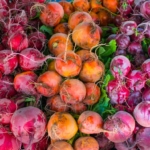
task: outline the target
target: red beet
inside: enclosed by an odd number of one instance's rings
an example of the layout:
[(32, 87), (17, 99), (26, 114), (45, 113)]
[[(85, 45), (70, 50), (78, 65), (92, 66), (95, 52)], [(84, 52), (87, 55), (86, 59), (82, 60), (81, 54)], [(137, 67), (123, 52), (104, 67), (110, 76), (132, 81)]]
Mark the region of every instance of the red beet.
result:
[(13, 54), (11, 50), (4, 50), (0, 51), (0, 70), (3, 74), (7, 75), (12, 73), (16, 68), (18, 65), (18, 58), (16, 54)]
[(135, 118), (135, 119), (138, 123), (139, 124), (144, 127), (150, 127), (150, 112), (149, 114), (150, 106), (150, 101), (143, 101), (139, 103), (135, 108), (133, 112), (133, 114)]
[(131, 89), (133, 91), (141, 91), (142, 89), (143, 88), (144, 88), (146, 81), (146, 79), (142, 72), (143, 71), (137, 70), (133, 70), (128, 74), (127, 79), (127, 87)]
[(121, 104), (125, 102), (129, 96), (130, 91), (129, 90), (126, 85), (122, 82), (116, 79), (113, 80), (108, 83), (108, 84), (106, 89), (110, 98), (110, 102), (113, 104)]
[(40, 51), (41, 51), (44, 46), (46, 41), (46, 37), (45, 34), (42, 33), (42, 32), (36, 31), (38, 32), (31, 32), (33, 33), (29, 34), (28, 38), (29, 40), (29, 47), (37, 49)]
[(11, 120), (10, 124), (11, 130), (15, 136), (18, 140), (25, 144), (29, 144), (29, 145), (33, 143), (39, 142), (44, 136), (46, 132), (46, 118), (43, 112), (38, 108), (32, 106), (28, 106), (28, 107), (21, 108), (16, 111), (15, 112), (12, 117)]
[(15, 111), (17, 110), (17, 106), (13, 101), (9, 99), (3, 98), (4, 99), (0, 99), (0, 123), (3, 124), (9, 124), (12, 116)]
[(108, 132), (106, 131), (104, 134), (109, 140), (115, 143), (120, 143), (126, 141), (132, 134), (135, 128), (135, 121), (132, 115), (124, 111), (118, 111), (117, 113), (110, 117), (104, 122), (104, 126), (103, 126), (105, 130), (109, 130), (108, 131)]
[(144, 2), (140, 5), (140, 11), (142, 15), (145, 19), (150, 19), (150, 10), (149, 9), (150, 5), (150, 1), (148, 0)]
[(23, 26), (26, 26), (28, 23), (28, 18), (26, 13), (25, 10), (22, 9), (21, 11), (16, 14), (15, 15), (13, 19), (13, 22), (19, 24)]
[(8, 39), (7, 44), (9, 48), (16, 52), (20, 52), (24, 49), (28, 47), (28, 39), (26, 33), (25, 34), (23, 30), (23, 32), (17, 31), (16, 32), (12, 34), (12, 35), (7, 37)]
[(47, 150), (48, 146), (50, 143), (50, 142), (47, 135), (45, 135), (39, 142), (31, 144), (32, 145), (23, 144), (23, 146), (25, 149), (26, 150)]
[(148, 77), (149, 79), (150, 77), (150, 59), (146, 59), (148, 60), (145, 60), (141, 66), (141, 68), (144, 74), (145, 73)]
[(3, 76), (2, 77), (0, 80), (0, 98), (11, 98), (15, 95), (16, 95), (17, 92), (14, 88), (13, 82), (14, 78), (13, 76), (8, 75), (6, 76), (7, 75)]
[(142, 128), (137, 132), (136, 136), (136, 140), (137, 146), (140, 150), (148, 150), (150, 147), (150, 141), (149, 143), (150, 135), (150, 128)]
[(150, 101), (150, 88), (148, 87), (149, 88), (145, 88), (142, 92), (142, 100), (145, 101)]
[(130, 43), (127, 49), (128, 53), (135, 55), (135, 54), (140, 53), (143, 51), (142, 48), (142, 46), (140, 42), (138, 41), (139, 42), (136, 41), (132, 41), (134, 42)]
[(3, 150), (20, 150), (21, 148), (21, 142), (17, 140), (13, 134), (14, 133), (11, 133), (9, 129), (5, 127), (2, 127), (1, 125), (0, 130), (0, 138), (1, 136), (0, 141), (0, 149)]
[(45, 57), (39, 50), (32, 48), (26, 48), (28, 49), (24, 49), (19, 55), (19, 65), (22, 69), (22, 70), (26, 71), (30, 71), (39, 69), (44, 63), (48, 57), (51, 57), (49, 56)]
[(116, 37), (116, 39), (117, 45), (119, 49), (126, 49), (128, 46), (130, 42), (130, 37), (128, 35), (122, 34), (118, 34)]
[(15, 88), (17, 92), (22, 93), (28, 95), (34, 95), (34, 96), (38, 95), (38, 94), (35, 87), (34, 83), (35, 83), (38, 77), (35, 73), (31, 71), (26, 71), (28, 72), (23, 72), (16, 75), (14, 79), (14, 88)]
[(136, 22), (134, 21), (126, 21), (122, 22), (122, 23), (120, 27), (121, 32), (126, 35), (131, 35), (135, 33), (137, 26)]
[[(130, 94), (128, 99), (127, 100), (127, 105), (131, 107), (132, 108), (134, 108), (136, 105), (142, 101), (142, 96), (141, 91), (132, 91)], [(142, 93), (143, 93), (143, 92), (142, 91)]]
[(117, 55), (119, 56), (115, 56), (112, 60), (110, 66), (110, 70), (114, 77), (117, 78), (121, 78), (121, 79), (125, 77), (130, 72), (131, 68), (131, 64), (128, 58), (122, 55)]

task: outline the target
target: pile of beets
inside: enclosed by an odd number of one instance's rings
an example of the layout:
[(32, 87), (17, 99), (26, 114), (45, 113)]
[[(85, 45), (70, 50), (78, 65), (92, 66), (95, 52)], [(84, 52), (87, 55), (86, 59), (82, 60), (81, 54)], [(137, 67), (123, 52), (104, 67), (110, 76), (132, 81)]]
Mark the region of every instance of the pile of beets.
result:
[[(56, 2), (50, 2), (43, 0), (0, 0), (0, 132), (0, 150), (58, 150), (56, 149), (68, 150), (150, 150), (150, 144), (149, 139), (150, 137), (150, 38), (150, 0), (113, 0), (74, 0), (71, 2), (64, 1)], [(104, 91), (106, 92), (111, 106), (115, 113), (104, 118), (100, 113), (93, 111), (95, 106), (105, 100)], [(111, 41), (115, 41), (116, 45), (116, 50), (110, 55), (106, 64), (102, 56), (104, 50), (103, 45), (108, 46)], [(108, 72), (111, 77), (108, 83), (104, 87), (104, 80)]]

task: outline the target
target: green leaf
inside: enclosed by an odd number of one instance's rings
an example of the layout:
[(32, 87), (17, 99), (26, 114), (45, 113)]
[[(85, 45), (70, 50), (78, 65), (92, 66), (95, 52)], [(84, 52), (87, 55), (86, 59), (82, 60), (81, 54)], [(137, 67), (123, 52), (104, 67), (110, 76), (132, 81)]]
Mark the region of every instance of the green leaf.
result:
[(68, 22), (69, 17), (68, 14), (64, 14), (63, 18), (61, 19), (61, 23)]
[(40, 27), (40, 31), (46, 34), (47, 35), (52, 36), (53, 34), (53, 28), (45, 25), (43, 25)]
[(123, 2), (122, 6), (124, 10), (126, 10), (128, 5), (126, 2)]
[(35, 97), (27, 97), (25, 100), (25, 102), (35, 102)]
[(96, 0), (96, 4), (101, 5), (102, 3), (102, 1), (100, 0)]
[(108, 44), (108, 45), (101, 46), (98, 50), (97, 53), (99, 57), (107, 57), (111, 55), (115, 52), (116, 52), (117, 47), (116, 40), (111, 40)]
[(106, 27), (107, 26), (101, 27), (102, 31), (103, 35), (102, 33), (102, 38), (106, 39), (110, 34), (116, 34), (118, 31), (120, 29), (112, 24), (110, 24), (110, 25)]
[(105, 70), (106, 72), (109, 71), (110, 67), (110, 65), (112, 58), (111, 59), (110, 57), (106, 59), (105, 64)]
[(73, 145), (76, 140), (80, 137), (88, 136), (90, 135), (82, 133), (79, 131), (75, 134), (76, 135), (67, 141), (67, 142), (72, 145)]
[(117, 47), (116, 41), (115, 40), (111, 40), (108, 44), (108, 45), (102, 47), (105, 49), (105, 52), (100, 55), (103, 57), (110, 56), (111, 55), (116, 51)]
[(146, 84), (149, 88), (150, 86), (150, 80), (149, 78), (146, 82)]
[(76, 135), (69, 140), (67, 142), (72, 145), (74, 142), (74, 141), (80, 137), (80, 133), (78, 132), (77, 131)]
[(104, 119), (108, 117), (107, 116), (114, 114), (116, 112), (116, 108), (115, 110), (110, 103), (110, 99), (107, 94), (106, 89), (107, 86), (109, 82), (110, 81), (114, 78), (113, 77), (110, 73), (109, 71), (107, 75), (106, 73), (102, 86), (101, 87), (101, 96), (98, 103), (94, 105), (94, 106), (92, 110), (100, 114)]
[(32, 18), (30, 19), (32, 20), (40, 17), (41, 12), (37, 9), (39, 8), (36, 8), (36, 15)]
[(98, 54), (97, 52), (98, 56), (99, 56), (105, 52), (105, 49), (101, 46), (98, 50)]
[(108, 118), (106, 117), (114, 114), (115, 114), (117, 110), (113, 108), (109, 109), (111, 110), (107, 109), (103, 112), (103, 118)]
[(148, 48), (150, 44), (150, 39), (148, 38), (146, 38), (142, 40), (142, 46), (143, 50), (147, 55), (148, 51)]
[(117, 33), (119, 28), (118, 27), (114, 27), (111, 29), (113, 34), (116, 34)]
[(133, 55), (129, 54), (127, 54), (126, 57), (132, 62), (134, 59)]

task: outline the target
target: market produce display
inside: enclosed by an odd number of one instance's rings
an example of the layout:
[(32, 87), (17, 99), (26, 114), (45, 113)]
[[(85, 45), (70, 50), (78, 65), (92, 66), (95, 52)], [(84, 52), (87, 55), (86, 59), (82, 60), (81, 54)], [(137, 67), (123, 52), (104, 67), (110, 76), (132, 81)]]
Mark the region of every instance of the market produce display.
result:
[(150, 88), (150, 0), (74, 0), (70, 1), (22, 0), (0, 0), (0, 85), (0, 150), (95, 150), (150, 150)]

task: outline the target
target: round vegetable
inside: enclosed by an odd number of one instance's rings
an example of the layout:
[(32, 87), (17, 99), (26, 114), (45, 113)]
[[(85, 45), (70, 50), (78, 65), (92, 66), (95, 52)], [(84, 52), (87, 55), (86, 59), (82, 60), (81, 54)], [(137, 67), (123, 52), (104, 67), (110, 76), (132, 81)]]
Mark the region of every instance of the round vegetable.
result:
[(57, 57), (59, 58), (55, 60), (55, 68), (56, 70), (61, 76), (66, 77), (74, 77), (78, 75), (80, 71), (82, 66), (82, 62), (80, 57), (74, 52), (70, 51), (67, 51), (62, 53)]
[(139, 103), (135, 108), (133, 112), (133, 114), (135, 118), (135, 119), (141, 126), (146, 127), (150, 127), (150, 116), (149, 112), (150, 108), (150, 101), (143, 101)]
[(107, 86), (106, 89), (110, 98), (111, 105), (112, 104), (121, 104), (125, 102), (128, 98), (130, 93), (130, 91), (125, 84), (125, 83), (122, 82), (122, 81), (115, 79), (114, 79), (110, 81)]
[(69, 35), (62, 33), (56, 33), (52, 35), (48, 42), (48, 46), (49, 50), (53, 55), (57, 56), (62, 53), (68, 51), (72, 51), (73, 49), (73, 43), (72, 43), (70, 38)]
[(30, 144), (35, 143), (41, 140), (44, 135), (45, 135), (46, 129), (46, 119), (45, 115), (41, 110), (37, 108), (32, 106), (28, 106), (28, 107), (21, 108), (16, 111), (15, 112), (12, 117), (10, 122), (11, 130), (15, 136), (18, 140), (25, 144)]
[(123, 78), (130, 72), (131, 68), (131, 64), (128, 58), (122, 55), (117, 55), (119, 56), (115, 56), (112, 60), (110, 66), (110, 70), (114, 77), (117, 78)]
[(135, 121), (132, 115), (127, 112), (123, 111), (118, 111), (117, 113), (112, 116), (108, 118), (107, 119), (104, 123), (104, 126), (103, 126), (105, 130), (108, 130), (108, 132), (105, 132), (104, 135), (111, 141), (115, 143), (118, 143), (126, 141), (132, 134), (135, 128)]
[(10, 74), (17, 68), (18, 64), (18, 58), (16, 54), (13, 54), (11, 50), (3, 50), (1, 51), (0, 52), (0, 72), (4, 73), (2, 74), (9, 75)]
[(78, 127), (76, 122), (72, 115), (68, 113), (62, 112), (57, 112), (53, 114), (50, 118), (48, 122), (47, 127), (48, 134), (52, 140), (68, 140), (72, 138), (77, 132), (78, 131)]
[(3, 150), (20, 150), (21, 146), (21, 142), (15, 138), (15, 136), (11, 133), (9, 129), (1, 126), (0, 129), (0, 138), (1, 136), (0, 141), (0, 149)]
[(67, 104), (75, 104), (80, 102), (83, 101), (84, 97), (85, 99), (86, 93), (86, 88), (83, 82), (77, 79), (69, 79), (65, 80), (62, 84), (60, 88), (60, 96), (63, 101)]
[(96, 112), (87, 110), (88, 111), (85, 111), (82, 113), (81, 114), (79, 117), (77, 123), (78, 121), (78, 124), (80, 132), (87, 134), (94, 134), (99, 133), (103, 131), (102, 127), (103, 125), (103, 120), (101, 116), (97, 113)]
[(53, 71), (47, 71), (45, 72), (38, 77), (37, 82), (38, 83), (35, 83), (37, 91), (41, 94), (46, 97), (50, 97), (55, 95), (55, 94), (59, 93), (60, 83), (62, 82), (62, 78), (57, 72)]
[(40, 19), (44, 25), (45, 25), (53, 27), (59, 24), (64, 15), (64, 11), (62, 6), (57, 2), (50, 2), (46, 4), (43, 6), (43, 9), (40, 15)]
[(150, 136), (150, 128), (149, 127), (147, 128), (143, 128), (139, 129), (137, 133), (136, 134), (136, 141), (137, 147), (141, 150), (148, 150), (150, 146), (149, 140)]
[(73, 3), (72, 3), (75, 9), (76, 10), (88, 12), (88, 11), (90, 8), (90, 2), (87, 0), (81, 0), (83, 1), (79, 0), (74, 0)]
[(92, 55), (92, 57), (87, 57), (89, 58), (84, 61), (83, 62), (82, 68), (79, 74), (79, 79), (84, 82), (96, 82), (103, 76), (105, 71), (105, 67), (102, 61), (101, 61), (96, 58), (95, 59)]
[(100, 35), (99, 29), (97, 25), (92, 21), (87, 21), (89, 22), (84, 21), (83, 22), (78, 24), (74, 29), (72, 33), (72, 38), (75, 43), (75, 44), (84, 49), (92, 49), (92, 48), (97, 46), (99, 43), (101, 38)]
[(74, 146), (74, 150), (99, 150), (99, 145), (95, 138), (88, 136), (84, 136), (86, 137), (81, 137), (76, 140)]
[(17, 110), (17, 106), (13, 101), (9, 99), (3, 98), (4, 99), (0, 99), (0, 123), (3, 124), (9, 124), (12, 116), (15, 111)]
[(100, 97), (100, 90), (99, 86), (94, 83), (90, 82), (85, 84), (86, 90), (86, 96), (84, 100), (83, 99), (83, 103), (87, 104), (88, 105), (92, 105), (98, 102), (98, 101)]
[(76, 11), (72, 13), (69, 17), (68, 23), (68, 27), (72, 30), (80, 23), (86, 21), (87, 22), (88, 21), (92, 21), (92, 18), (89, 13), (82, 11)]
[(60, 95), (55, 95), (47, 99), (46, 106), (47, 109), (52, 111), (61, 112), (67, 112), (69, 110), (69, 106), (60, 98)]
[(50, 145), (47, 150), (73, 150), (73, 148), (68, 142), (60, 140), (61, 141), (57, 141), (51, 144)]
[(25, 71), (27, 72), (23, 72), (16, 75), (14, 79), (14, 87), (17, 92), (22, 93), (28, 95), (32, 95), (37, 96), (38, 94), (38, 92), (37, 92), (34, 84), (36, 81), (38, 77), (33, 71)]

